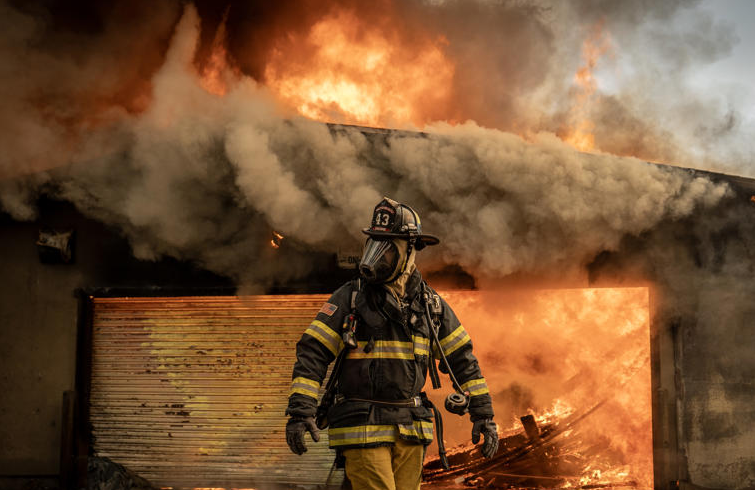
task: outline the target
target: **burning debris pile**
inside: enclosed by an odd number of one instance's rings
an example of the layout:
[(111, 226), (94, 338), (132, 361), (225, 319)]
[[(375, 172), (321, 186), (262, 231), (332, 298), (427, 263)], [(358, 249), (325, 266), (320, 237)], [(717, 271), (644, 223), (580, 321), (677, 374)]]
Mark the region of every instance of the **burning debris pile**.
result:
[(652, 439), (651, 435), (649, 297), (646, 288), (587, 289), (464, 293), (445, 293), (475, 341), (475, 349), (493, 398), (501, 443), (495, 460), (483, 460), (477, 447), (469, 446), (469, 427), (464, 419), (452, 416), (445, 416), (444, 439), (455, 448), (449, 451), (451, 471), (443, 472), (436, 457), (427, 462), (425, 476), (428, 483), (439, 488), (466, 486), (485, 488), (539, 487), (543, 488), (621, 485), (652, 488)]
[(575, 412), (539, 426), (534, 416), (528, 415), (521, 417), (523, 429), (518, 432), (514, 430), (505, 431), (501, 436), (498, 453), (490, 460), (482, 458), (477, 447), (471, 446), (460, 446), (450, 451), (448, 455), (451, 470), (444, 470), (438, 459), (431, 459), (425, 463), (423, 478), (429, 488), (452, 488), (453, 484), (461, 488), (568, 488), (587, 489), (613, 487), (639, 487), (639, 482), (627, 478), (624, 468), (617, 468), (603, 456), (609, 451), (608, 441), (588, 443), (580, 438), (579, 427), (592, 413), (600, 408), (603, 403), (599, 403), (582, 412)]

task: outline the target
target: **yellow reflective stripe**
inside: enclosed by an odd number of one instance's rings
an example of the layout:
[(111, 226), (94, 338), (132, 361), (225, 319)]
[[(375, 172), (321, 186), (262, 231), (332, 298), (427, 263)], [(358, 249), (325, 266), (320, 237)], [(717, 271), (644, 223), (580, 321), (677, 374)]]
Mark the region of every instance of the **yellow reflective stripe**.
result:
[(340, 350), (343, 346), (343, 342), (339, 334), (337, 333), (324, 323), (318, 320), (314, 320), (306, 330), (305, 334), (312, 336), (316, 339), (335, 355), (337, 355)]
[(429, 338), (414, 335), (412, 336), (413, 342), (415, 355), (425, 355), (425, 356), (429, 355), (429, 346), (430, 342)]
[(399, 424), (398, 429), (401, 436), (411, 437), (426, 441), (430, 441), (433, 440), (433, 426), (432, 422), (424, 421), (415, 421), (410, 425)]
[(299, 394), (307, 396), (313, 398), (317, 399), (318, 395), (317, 396), (317, 392), (313, 393), (310, 391), (306, 389), (304, 389), (300, 387), (291, 387), (288, 397), (294, 394)]
[(363, 426), (359, 426), (335, 428), (329, 428), (328, 433), (330, 447), (348, 445), (368, 444), (379, 442), (395, 442), (397, 435), (397, 430), (395, 426), (389, 425), (367, 425)]
[(440, 340), (440, 345), (445, 349), (448, 344), (466, 333), (462, 325), (459, 325), (451, 334), (447, 336)]
[(303, 377), (298, 377), (294, 378), (293, 383), (302, 383), (310, 386), (316, 388), (314, 389), (319, 389), (320, 385), (321, 384), (317, 381), (313, 380)]
[(466, 382), (461, 385), (462, 391), (468, 391), (471, 396), (483, 395), (484, 394), (489, 394), (489, 390), (485, 378), (475, 379)]
[(350, 359), (387, 359), (410, 360), (414, 360), (414, 353), (393, 353), (379, 352), (373, 351), (369, 353), (360, 352), (355, 350), (351, 350), (346, 356)]
[(297, 377), (292, 380), (289, 392), (289, 396), (296, 393), (312, 397), (317, 399), (319, 394), (320, 383), (314, 380), (302, 377)]
[(421, 336), (412, 335), (412, 340), (414, 344), (415, 344), (419, 343), (424, 345), (429, 346), (430, 340), (431, 339)]
[(356, 349), (349, 350), (347, 354), (347, 358), (352, 359), (395, 359), (414, 360), (413, 344), (411, 342), (393, 341), (376, 341), (372, 351), (366, 353), (363, 351), (364, 347), (369, 342), (363, 341), (357, 341), (358, 345)]
[(413, 345), (413, 342), (397, 341), (391, 341), (379, 340), (375, 342), (376, 346), (380, 346), (384, 348), (389, 347), (393, 347), (407, 349), (412, 349)]
[(471, 341), (471, 339), (461, 324), (452, 333), (441, 340), (440, 343), (442, 349), (445, 355), (448, 356), (462, 346)]

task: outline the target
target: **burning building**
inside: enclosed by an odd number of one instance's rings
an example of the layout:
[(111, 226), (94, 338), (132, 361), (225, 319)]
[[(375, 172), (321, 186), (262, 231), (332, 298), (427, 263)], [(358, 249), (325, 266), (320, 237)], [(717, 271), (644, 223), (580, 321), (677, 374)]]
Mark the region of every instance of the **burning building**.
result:
[[(670, 168), (660, 170), (713, 186), (726, 185), (726, 196), (711, 207), (697, 206), (684, 218), (667, 218), (638, 235), (625, 235), (614, 250), (599, 250), (587, 264), (582, 282), (533, 274), (494, 283), (469, 275), (460, 267), (429, 268), (429, 281), (452, 290), (470, 289), (446, 294), (478, 343), (477, 350), (495, 397), (499, 426), (510, 445), (502, 445), (502, 465), (492, 468), (470, 466), (463, 446), (452, 450), (452, 474), (427, 469), (428, 484), (575, 486), (605, 485), (648, 486), (700, 485), (700, 477), (730, 479), (731, 453), (747, 461), (749, 424), (734, 424), (738, 400), (723, 390), (735, 388), (746, 373), (749, 294), (752, 260), (751, 199), (755, 186), (750, 180)], [(67, 394), (67, 425), (61, 470), (69, 476), (88, 454), (107, 457), (164, 486), (249, 486), (267, 483), (312, 484), (326, 480), (332, 456), (321, 443), (309, 452), (304, 475), (294, 470), (300, 464), (285, 448), (282, 416), (295, 340), (327, 295), (301, 294), (329, 292), (353, 272), (337, 267), (335, 250), (317, 253), (268, 228), (259, 260), (309, 261), (312, 271), (298, 279), (272, 283), (260, 292), (298, 294), (249, 296), (242, 283), (185, 261), (164, 258), (153, 263), (133, 258), (123, 238), (60, 201), (43, 200), (37, 221), (21, 224), (5, 218), (3, 244), (10, 289), (3, 310), (11, 319), (31, 316), (42, 336), (67, 325), (69, 340), (78, 331), (77, 350), (56, 349), (56, 356), (76, 354), (76, 395)], [(33, 234), (42, 225), (55, 229), (76, 229), (71, 264), (50, 264), (49, 241), (34, 243)], [(543, 444), (529, 448), (516, 419), (529, 414), (540, 427)], [(408, 138), (426, 140), (430, 135), (363, 131), (376, 146)], [(446, 441), (463, 445), (468, 427), (447, 415)], [(559, 447), (547, 462), (522, 467), (522, 447), (530, 454)], [(9, 436), (8, 455), (20, 452), (30, 434), (20, 426)], [(7, 371), (16, 379), (23, 379), (17, 368), (37, 362), (37, 357), (22, 359), (8, 353), (16, 367)], [(34, 395), (19, 389), (18, 411), (34, 401)], [(78, 313), (70, 293), (79, 287)], [(337, 127), (332, 134), (359, 129)], [(49, 341), (43, 336), (34, 353)], [(714, 460), (725, 453), (726, 465)]]
[[(577, 56), (579, 81), (550, 126), (537, 126), (531, 112), (519, 106), (525, 86), (543, 80), (537, 63), (515, 65), (506, 57), (485, 74), (471, 64), (474, 43), (462, 41), (472, 28), (508, 27), (507, 39), (537, 60), (551, 42), (532, 5), (462, 8), (452, 1), (425, 20), (438, 30), (396, 30), (395, 16), (412, 21), (426, 13), (422, 2), (404, 8), (387, 1), (365, 13), (349, 1), (299, 17), (301, 25), (270, 12), (255, 12), (270, 22), (249, 32), (285, 32), (270, 49), (242, 51), (236, 4), (219, 13), (200, 2), (183, 8), (162, 6), (146, 15), (137, 7), (113, 6), (120, 18), (150, 18), (137, 33), (102, 26), (108, 56), (73, 49), (73, 62), (57, 57), (59, 46), (81, 48), (85, 40), (59, 35), (59, 10), (44, 37), (36, 13), (6, 5), (14, 63), (30, 67), (31, 89), (19, 85), (2, 117), (20, 129), (4, 144), (8, 155), (0, 167), (3, 291), (1, 302), (4, 370), (0, 470), (6, 476), (61, 474), (64, 485), (83, 486), (88, 461), (105, 456), (161, 486), (181, 488), (322, 484), (330, 471), (331, 455), (322, 443), (298, 460), (285, 449), (282, 412), (295, 342), (329, 292), (350, 277), (366, 215), (384, 193), (420, 209), (426, 229), (441, 235), (443, 246), (420, 255), (420, 267), (434, 287), (444, 290), (471, 333), (492, 390), (504, 443), (498, 457), (486, 467), (463, 445), (453, 449), (451, 473), (442, 473), (427, 459), (427, 485), (582, 487), (598, 486), (744, 488), (755, 485), (751, 405), (755, 184), (752, 179), (651, 163), (646, 160), (686, 163), (688, 157), (668, 134), (633, 118), (617, 98), (597, 98), (591, 71), (610, 44), (607, 25), (595, 22)], [(146, 54), (137, 65), (112, 63), (111, 54), (130, 50), (136, 38)], [(447, 416), (447, 441), (452, 445), (466, 443), (466, 428)], [(49, 65), (55, 66), (59, 84), (50, 83)], [(409, 52), (390, 48), (407, 42), (416, 48)], [(591, 104), (612, 115), (597, 119)]]

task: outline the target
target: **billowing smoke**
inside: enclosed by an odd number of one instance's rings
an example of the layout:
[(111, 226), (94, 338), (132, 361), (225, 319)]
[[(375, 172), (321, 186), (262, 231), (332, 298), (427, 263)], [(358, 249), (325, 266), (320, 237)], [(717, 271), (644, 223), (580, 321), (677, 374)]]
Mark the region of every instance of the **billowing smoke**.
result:
[[(659, 310), (664, 317), (695, 315), (703, 292), (715, 309), (700, 316), (705, 323), (721, 317), (720, 305), (730, 305), (724, 316), (745, 325), (752, 291), (752, 251), (736, 240), (754, 231), (738, 224), (748, 202), (716, 220), (689, 223), (696, 210), (709, 211), (734, 193), (726, 186), (682, 169), (645, 163), (642, 159), (752, 173), (745, 165), (754, 153), (749, 130), (736, 104), (737, 90), (700, 98), (684, 81), (690, 71), (730, 53), (736, 34), (691, 2), (613, 2), (603, 1), (537, 2), (463, 1), (365, 2), (342, 0), (326, 8), (293, 2), (218, 2), (126, 4), (115, 2), (68, 11), (66, 6), (0, 3), (2, 21), (0, 83), (4, 111), (0, 112), (0, 208), (18, 220), (34, 219), (34, 202), (41, 193), (73, 202), (85, 214), (118, 227), (129, 240), (136, 256), (147, 261), (170, 255), (230, 277), (251, 291), (307, 274), (313, 266), (306, 253), (287, 253), (270, 248), (271, 230), (279, 232), (300, 252), (359, 248), (373, 206), (385, 195), (407, 202), (419, 210), (425, 230), (441, 237), (442, 245), (420, 253), (422, 271), (456, 264), (487, 284), (518, 273), (582, 274), (586, 266), (597, 279), (615, 280), (612, 267), (657, 281), (675, 311)], [(423, 133), (373, 133), (306, 120), (280, 104), (266, 83), (268, 62), (283, 59), (312, 25), (342, 9), (392, 31), (386, 38), (439, 50), (454, 67), (448, 94), (424, 108), (419, 119)], [(604, 51), (595, 67), (626, 71), (623, 84), (591, 92), (572, 83), (577, 68), (584, 63), (584, 39), (590, 39)], [(225, 38), (231, 64), (222, 74), (224, 96), (209, 92), (201, 75), (212, 59), (213, 40)], [(564, 142), (564, 134), (583, 117), (599, 151), (587, 155)], [(519, 410), (539, 396), (512, 383), (506, 404)], [(703, 394), (684, 410), (694, 411), (708, 403)], [(731, 367), (725, 364), (716, 368), (725, 380)], [(306, 62), (305, 45), (295, 60)], [(583, 94), (587, 106), (574, 107)], [(215, 36), (223, 21), (225, 36)]]
[[(434, 121), (475, 121), (480, 125), (527, 136), (544, 130), (562, 136), (586, 121), (597, 150), (686, 166), (750, 173), (752, 120), (742, 111), (752, 88), (730, 84), (701, 88), (694, 85), (694, 73), (729, 55), (739, 40), (734, 27), (713, 17), (696, 1), (618, 3), (593, 0), (507, 2), (503, 1), (415, 0), (410, 2), (337, 0), (324, 6), (290, 0), (271, 3), (228, 0), (224, 2), (196, 1), (201, 30), (194, 64), (203, 70), (213, 63), (216, 40), (226, 47), (228, 59), (237, 72), (264, 84), (273, 83), (281, 58), (288, 65), (286, 74), (294, 78), (321, 57), (315, 46), (328, 38), (362, 47), (386, 42), (393, 47), (380, 55), (404, 71), (437, 69), (431, 76), (444, 83), (432, 86), (399, 76), (400, 86), (391, 86), (390, 71), (360, 72), (346, 62), (329, 67), (345, 73), (344, 85), (382, 83), (391, 88), (381, 98), (415, 105), (404, 121), (396, 118), (397, 107), (383, 106), (384, 116), (373, 119), (388, 127), (421, 126)], [(178, 2), (161, 2), (159, 6), (129, 2), (78, 2), (73, 5), (55, 0), (48, 2), (3, 3), (3, 70), (0, 77), (4, 100), (2, 144), (7, 156), (0, 164), (0, 176), (54, 167), (80, 156), (83, 135), (130, 114), (141, 114), (153, 100), (151, 77), (164, 62), (169, 40), (183, 9)], [(312, 32), (330, 18), (353, 23), (345, 31), (323, 33), (326, 39), (312, 39)], [(332, 122), (361, 122), (329, 108), (324, 98), (322, 111)], [(588, 67), (595, 87), (586, 88), (575, 82), (575, 75)], [(364, 65), (380, 65), (380, 61), (370, 58)], [(399, 93), (412, 94), (408, 102)]]
[[(689, 214), (697, 205), (708, 206), (717, 203), (726, 192), (725, 187), (666, 168), (651, 166), (635, 159), (581, 154), (550, 134), (539, 134), (532, 144), (510, 134), (466, 124), (457, 128), (433, 127), (439, 135), (426, 138), (395, 138), (387, 150), (392, 167), (420, 189), (431, 203), (430, 223), (436, 226), (447, 241), (446, 261), (488, 274), (538, 270), (571, 263), (581, 265), (599, 250), (614, 250), (625, 233), (637, 235), (665, 218), (677, 218)], [(423, 164), (429, 159), (433, 165)]]
[[(443, 236), (443, 249), (425, 254), (427, 265), (458, 264), (478, 275), (496, 278), (520, 271), (540, 271), (566, 266), (578, 269), (601, 250), (614, 250), (624, 235), (642, 233), (664, 219), (686, 216), (697, 206), (714, 206), (726, 193), (725, 186), (631, 158), (582, 154), (546, 131), (524, 138), (469, 122), (455, 126), (439, 123), (427, 126), (424, 136), (400, 133), (371, 139), (353, 128), (330, 130), (326, 125), (287, 114), (260, 84), (242, 74), (223, 97), (204, 90), (195, 63), (201, 30), (197, 10), (189, 4), (177, 24), (160, 64), (148, 82), (134, 81), (127, 89), (138, 92), (146, 82), (149, 99), (142, 110), (104, 103), (102, 93), (125, 70), (111, 52), (122, 45), (122, 33), (105, 37), (107, 48), (73, 49), (70, 60), (51, 58), (55, 48), (32, 47), (38, 21), (5, 5), (19, 27), (9, 41), (18, 51), (15, 65), (30, 64), (47, 77), (35, 76), (31, 88), (13, 87), (23, 95), (60, 91), (64, 96), (51, 110), (53, 117), (45, 118), (39, 101), (11, 95), (15, 113), (4, 112), (5, 123), (22, 122), (8, 142), (3, 173), (17, 176), (4, 182), (2, 201), (4, 209), (21, 220), (33, 216), (32, 202), (43, 183), (47, 192), (75, 203), (83, 212), (120, 227), (129, 238), (136, 256), (147, 260), (167, 255), (190, 260), (249, 285), (266, 285), (268, 281), (307, 273), (307, 264), (262, 260), (268, 253), (271, 228), (303, 246), (327, 252), (346, 247), (358, 248), (371, 208), (384, 195), (408, 201), (422, 213), (425, 228)], [(148, 27), (159, 33), (177, 12), (166, 7)], [(54, 61), (62, 65), (58, 87), (42, 65)], [(73, 104), (72, 121), (60, 120), (61, 104)], [(488, 15), (493, 7), (481, 4), (471, 17)], [(448, 16), (459, 6), (450, 2), (441, 9)], [(95, 67), (115, 71), (97, 78)], [(90, 69), (73, 72), (77, 59)], [(502, 5), (496, 15), (513, 15)], [(94, 113), (92, 121), (74, 117)], [(18, 168), (37, 172), (19, 176)], [(146, 50), (160, 45), (144, 41)]]
[[(752, 156), (755, 150), (752, 140), (744, 135), (752, 132), (752, 121), (748, 119), (748, 98), (752, 96), (751, 87), (722, 82), (703, 87), (695, 74), (715, 62), (729, 56), (740, 41), (735, 27), (728, 22), (719, 20), (698, 1), (684, 0), (665, 2), (610, 2), (598, 0), (586, 0), (555, 6), (555, 17), (564, 20), (553, 25), (558, 38), (586, 38), (593, 27), (600, 26), (599, 38), (592, 41), (593, 46), (604, 44), (607, 50), (597, 62), (596, 70), (602, 82), (591, 98), (587, 112), (594, 125), (596, 146), (611, 153), (628, 154), (650, 160), (752, 175)], [(561, 43), (566, 57), (572, 43)]]

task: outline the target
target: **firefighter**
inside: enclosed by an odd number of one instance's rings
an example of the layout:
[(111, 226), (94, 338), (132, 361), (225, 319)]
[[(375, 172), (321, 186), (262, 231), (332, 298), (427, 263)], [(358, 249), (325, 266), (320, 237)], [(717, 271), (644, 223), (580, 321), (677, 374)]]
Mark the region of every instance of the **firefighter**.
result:
[[(322, 307), (297, 344), (297, 360), (294, 366), (287, 413), (286, 439), (290, 449), (297, 454), (305, 453), (304, 435), (307, 431), (315, 442), (320, 438), (315, 420), (318, 395), (329, 364), (344, 350), (335, 382), (336, 390), (335, 400), (327, 412), (329, 444), (345, 462), (346, 475), (355, 489), (419, 489), (425, 449), (433, 438), (433, 411), (422, 390), (429, 370), (435, 373), (435, 359), (445, 356), (452, 378), (464, 394), (472, 423), (472, 441), (476, 444), (483, 435), (482, 455), (490, 459), (498, 449), (498, 436), (489, 391), (472, 350), (471, 339), (447, 303), (428, 286), (415, 266), (416, 253), (426, 246), (439, 244), (438, 237), (422, 233), (419, 215), (408, 206), (385, 197), (375, 208), (370, 227), (361, 231), (368, 236), (359, 267), (360, 277), (341, 286)], [(429, 315), (428, 298), (436, 298), (436, 318)], [(448, 371), (441, 362), (441, 371)]]

